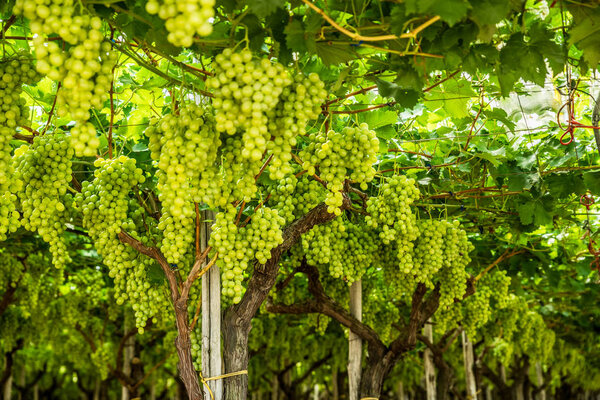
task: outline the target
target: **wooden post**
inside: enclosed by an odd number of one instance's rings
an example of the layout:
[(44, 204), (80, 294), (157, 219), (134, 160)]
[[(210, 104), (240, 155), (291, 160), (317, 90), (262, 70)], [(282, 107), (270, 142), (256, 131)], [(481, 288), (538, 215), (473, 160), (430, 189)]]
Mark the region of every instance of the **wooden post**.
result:
[(397, 385), (397, 399), (400, 400), (406, 400), (403, 383), (402, 381), (399, 381)]
[(319, 386), (320, 385), (316, 384), (314, 386), (313, 396), (313, 400), (319, 400), (320, 396), (319, 395)]
[(515, 387), (515, 396), (516, 400), (524, 400), (524, 386), (522, 382), (520, 383), (518, 383)]
[(271, 400), (279, 400), (279, 382), (277, 378), (277, 376), (273, 376), (271, 386)]
[(150, 390), (149, 399), (152, 400), (156, 400), (156, 382), (155, 375), (153, 375), (150, 384)]
[(499, 370), (499, 374), (501, 379), (503, 383), (506, 383), (506, 370), (504, 366), (505, 365), (500, 364)]
[(101, 382), (100, 378), (96, 378), (95, 383), (93, 396), (93, 400), (100, 400), (100, 396)]
[(486, 385), (486, 400), (493, 400), (492, 389), (490, 385)]
[[(131, 366), (131, 362), (134, 358), (135, 346), (135, 335), (131, 335), (126, 341), (123, 348), (123, 364), (122, 371), (127, 377), (131, 377), (132, 370)], [(124, 318), (124, 335), (127, 335), (129, 331), (135, 327), (135, 323), (132, 316), (130, 312), (126, 311)], [(127, 386), (122, 386), (122, 391), (121, 400), (130, 400), (130, 395), (129, 390)]]
[[(348, 366), (349, 388), (349, 400), (359, 400), (359, 396), (361, 376), (362, 346), (362, 339), (351, 331), (349, 333), (349, 353)], [(362, 320), (362, 282), (359, 280), (353, 283), (350, 288), (350, 313), (361, 322)]]
[[(213, 377), (222, 375), (221, 340), (221, 295), (220, 274), (218, 266), (214, 265), (202, 278), (202, 372), (205, 377)], [(204, 251), (208, 245), (208, 241), (210, 237), (210, 231), (215, 217), (213, 211), (203, 211), (202, 216), (203, 222), (201, 228), (201, 251)], [(218, 379), (207, 382), (211, 389), (215, 400), (222, 400), (223, 396), (223, 384), (222, 380)], [(205, 399), (212, 399), (208, 391), (204, 387)]]
[[(536, 368), (537, 382), (538, 386), (542, 386), (544, 384), (543, 371), (542, 366), (540, 361), (536, 362)], [(545, 389), (543, 389), (539, 392), (538, 396), (538, 400), (546, 400), (546, 394)]]
[(3, 394), (4, 400), (11, 400), (12, 390), (12, 384), (13, 378), (12, 374), (11, 374), (8, 379), (5, 383), (3, 390)]
[[(425, 348), (424, 355), (425, 384), (426, 388), (426, 400), (436, 400), (436, 377), (432, 351), (428, 348)], [(432, 328), (431, 321), (428, 321), (423, 328), (423, 332), (424, 336), (428, 338), (431, 343), (433, 343), (433, 332)]]
[(333, 367), (332, 376), (332, 400), (339, 400), (339, 395), (338, 376), (338, 372), (337, 367)]
[(467, 400), (477, 400), (477, 391), (476, 384), (473, 367), (474, 362), (474, 358), (473, 347), (472, 343), (467, 336), (465, 331), (463, 329), (462, 336), (463, 352), (465, 372), (467, 393)]

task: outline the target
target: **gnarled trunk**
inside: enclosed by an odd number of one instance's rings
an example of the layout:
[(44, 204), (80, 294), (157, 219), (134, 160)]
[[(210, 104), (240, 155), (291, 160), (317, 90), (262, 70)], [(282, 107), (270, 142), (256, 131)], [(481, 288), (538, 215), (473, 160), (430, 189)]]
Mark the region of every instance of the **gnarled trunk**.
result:
[[(241, 320), (234, 311), (230, 309), (224, 319), (223, 335), (224, 341), (224, 361), (227, 372), (234, 372), (247, 370), (249, 358), (248, 351), (248, 337), (251, 327), (250, 322), (246, 322)], [(243, 400), (247, 398), (248, 384), (248, 376), (246, 373), (226, 378), (224, 386), (224, 400)]]
[(187, 305), (178, 302), (174, 304), (176, 319), (176, 323), (178, 334), (175, 343), (179, 359), (178, 365), (178, 369), (188, 395), (188, 400), (203, 400), (203, 395), (201, 390), (199, 378), (194, 366), (191, 351), (191, 341), (188, 326), (188, 321)]
[(436, 364), (437, 369), (436, 386), (436, 400), (447, 400), (449, 394), (453, 376), (452, 369), (445, 362), (441, 364)]
[(396, 362), (399, 356), (394, 355), (390, 351), (386, 352), (369, 344), (368, 351), (367, 364), (362, 374), (361, 381), (361, 398), (370, 397), (379, 398), (382, 392), (384, 380)]

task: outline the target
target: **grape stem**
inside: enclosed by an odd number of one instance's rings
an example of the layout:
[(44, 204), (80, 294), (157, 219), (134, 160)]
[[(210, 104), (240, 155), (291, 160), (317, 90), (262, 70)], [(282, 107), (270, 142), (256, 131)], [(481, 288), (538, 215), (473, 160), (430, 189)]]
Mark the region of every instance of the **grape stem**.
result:
[[(52, 118), (53, 117), (56, 105), (58, 96), (58, 93), (61, 87), (62, 83), (60, 81), (57, 86), (57, 88), (56, 92), (50, 112), (49, 111), (47, 122), (44, 128), (41, 133), (42, 135), (45, 134), (50, 125)], [(111, 97), (112, 95), (112, 89), (111, 91)]]
[(509, 252), (508, 248), (504, 253), (493, 262), (489, 265), (473, 279), (474, 283), (478, 281), (487, 273), (501, 262), (516, 255), (523, 253), (527, 250), (523, 249), (516, 251)]
[(440, 20), (439, 16), (433, 17), (409, 32), (398, 35), (365, 36), (352, 32), (343, 27), (338, 24), (322, 10), (310, 1), (308, 0), (302, 0), (304, 3), (320, 15), (332, 26), (340, 32), (356, 41), (383, 41), (401, 39), (414, 39), (423, 30), (429, 26)]

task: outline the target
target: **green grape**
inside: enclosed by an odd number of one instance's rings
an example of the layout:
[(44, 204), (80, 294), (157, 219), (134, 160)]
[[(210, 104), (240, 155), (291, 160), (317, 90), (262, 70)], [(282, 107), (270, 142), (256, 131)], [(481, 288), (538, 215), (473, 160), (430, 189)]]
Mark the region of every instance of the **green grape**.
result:
[(279, 215), (283, 217), (288, 224), (295, 219), (295, 198), (294, 194), (297, 188), (298, 180), (296, 176), (292, 174), (279, 180), (277, 185), (271, 196), (271, 203), (274, 204), (273, 208), (277, 209)]
[(15, 232), (20, 225), (19, 214), (16, 210), (16, 204), (17, 198), (15, 194), (20, 188), (22, 182), (14, 178), (14, 169), (12, 163), (10, 142), (15, 134), (17, 126), (22, 125), (27, 118), (28, 111), (21, 96), (23, 84), (34, 84), (40, 77), (36, 72), (31, 59), (26, 56), (17, 56), (0, 60), (0, 182), (0, 241), (6, 240), (7, 234)]
[(477, 287), (475, 293), (463, 301), (463, 325), (467, 333), (471, 337), (475, 337), (477, 330), (486, 324), (491, 318), (492, 314), (498, 310), (505, 308), (509, 305), (509, 293), (510, 277), (507, 276), (505, 271), (495, 270), (484, 275), (477, 283)]
[(194, 242), (195, 212), (194, 202), (201, 202), (207, 199), (206, 189), (203, 185), (211, 181), (206, 176), (206, 170), (213, 167), (217, 157), (217, 149), (221, 143), (209, 116), (204, 114), (203, 109), (195, 105), (187, 105), (178, 109), (178, 113), (166, 115), (155, 125), (147, 129), (146, 134), (150, 139), (149, 145), (153, 159), (157, 161), (158, 169), (158, 188), (162, 211), (158, 228), (164, 233), (160, 249), (170, 263), (179, 264), (189, 247)]
[[(135, 229), (136, 225), (128, 216), (130, 201), (129, 196), (132, 187), (144, 182), (143, 170), (136, 168), (135, 160), (120, 155), (120, 158), (107, 160), (97, 159), (94, 164), (97, 168), (94, 173), (95, 179), (91, 182), (83, 182), (81, 193), (77, 195), (75, 200), (83, 214), (83, 223), (94, 242), (97, 251), (103, 258), (103, 262), (109, 269), (109, 276), (115, 279), (115, 296), (118, 304), (122, 304), (129, 299), (134, 311), (138, 330), (143, 333), (146, 320), (161, 315), (169, 306), (169, 301), (162, 287), (151, 285), (146, 272), (152, 268), (155, 261), (139, 253), (119, 240), (118, 235), (122, 229)], [(129, 230), (130, 235), (138, 236), (143, 244), (150, 245), (150, 238)], [(134, 211), (134, 215), (141, 211)]]
[(195, 330), (190, 331), (191, 351), (193, 363), (194, 367), (196, 371), (202, 371), (202, 332), (197, 326)]
[(38, 232), (44, 241), (49, 243), (54, 265), (60, 268), (70, 261), (64, 237), (65, 224), (68, 220), (68, 210), (72, 201), (71, 196), (66, 193), (72, 176), (71, 160), (74, 154), (68, 139), (63, 135), (56, 134), (35, 137), (31, 146), (22, 146), (15, 154), (15, 178), (23, 183), (18, 195), (23, 215), (22, 224), (28, 230)]
[(445, 307), (440, 306), (434, 315), (433, 319), (435, 323), (433, 326), (436, 333), (442, 335), (451, 330), (452, 329), (457, 328), (462, 320), (462, 312), (460, 303), (453, 303)]
[(5, 288), (12, 287), (16, 287), (19, 281), (25, 273), (24, 267), (22, 263), (18, 262), (19, 261), (10, 254), (2, 253), (2, 255), (0, 258), (0, 287)]
[(272, 193), (271, 200), (273, 207), (277, 209), (280, 215), (284, 217), (288, 223), (307, 214), (312, 209), (325, 200), (326, 190), (320, 183), (304, 175), (298, 178), (292, 174), (278, 181), (278, 184)]
[(335, 219), (328, 223), (316, 226), (302, 236), (302, 246), (308, 263), (315, 266), (327, 265), (330, 276), (334, 278), (341, 278), (350, 284), (355, 281), (360, 279), (371, 262), (378, 246), (373, 240), (371, 231), (363, 224), (357, 224), (339, 219)]
[(247, 49), (235, 54), (231, 49), (227, 49), (215, 58), (216, 63), (215, 76), (207, 80), (207, 87), (214, 91), (213, 103), (217, 131), (228, 135), (221, 150), (221, 164), (219, 168), (214, 168), (207, 178), (219, 183), (212, 190), (213, 203), (222, 207), (236, 200), (250, 201), (257, 190), (255, 179), (261, 169), (262, 160), (273, 134), (276, 141), (278, 133), (269, 132), (269, 113), (278, 105), (283, 89), (292, 83), (292, 79), (281, 64), (273, 63), (267, 59), (254, 60), (251, 52)]
[[(102, 21), (99, 17), (88, 14), (76, 0), (17, 0), (14, 9), (15, 14), (24, 16), (30, 20), (30, 27), (33, 34), (33, 42), (37, 59), (37, 70), (51, 79), (61, 82), (61, 86), (57, 93), (57, 114), (62, 115), (70, 114), (76, 123), (71, 132), (73, 137), (72, 145), (77, 156), (94, 156), (100, 143), (93, 126), (89, 122), (91, 108), (101, 109), (111, 87), (113, 68), (116, 63), (117, 54), (111, 49), (111, 44), (104, 41), (102, 30)], [(70, 45), (66, 49), (57, 41), (47, 41), (48, 36), (54, 33), (59, 34), (62, 40)]]
[(284, 88), (292, 83), (292, 79), (281, 64), (273, 63), (266, 58), (259, 60), (254, 60), (251, 52), (247, 49), (235, 54), (231, 49), (227, 49), (215, 58), (216, 64), (215, 75), (207, 81), (207, 87), (213, 89), (215, 96), (213, 103), (216, 113), (217, 130), (232, 135), (239, 131), (243, 131), (245, 145), (243, 157), (248, 158), (259, 159), (266, 148), (266, 143), (268, 139), (267, 114), (277, 106), (281, 94)]
[(273, 139), (267, 143), (267, 149), (273, 154), (269, 166), (269, 173), (272, 179), (279, 180), (292, 172), (292, 168), (290, 164), (292, 148), (296, 145), (296, 136), (305, 134), (308, 121), (318, 118), (321, 112), (321, 105), (327, 97), (327, 92), (324, 88), (324, 84), (314, 72), (306, 77), (300, 73), (294, 76), (294, 82), (283, 90), (277, 107), (268, 112), (269, 122), (269, 131)]
[(374, 228), (381, 227), (380, 238), (386, 244), (400, 237), (407, 237), (409, 241), (413, 241), (416, 237), (415, 219), (410, 208), (411, 204), (421, 195), (416, 185), (414, 179), (401, 175), (395, 175), (387, 180), (381, 187), (378, 196), (367, 199), (367, 211), (369, 215), (365, 218), (366, 224)]
[(339, 133), (332, 131), (310, 135), (310, 143), (300, 153), (300, 158), (304, 160), (302, 167), (307, 170), (309, 175), (314, 175), (318, 165), (320, 172), (321, 178), (328, 182), (327, 187), (329, 191), (325, 201), (328, 206), (328, 211), (340, 216), (343, 200), (342, 191), (345, 180), (349, 179), (358, 183), (363, 187), (375, 177), (375, 171), (373, 165), (377, 160), (376, 156), (379, 149), (379, 142), (374, 131), (370, 130), (365, 122), (356, 127), (346, 127)]
[(219, 255), (217, 263), (220, 268), (222, 276), (222, 294), (227, 298), (231, 298), (234, 304), (239, 303), (243, 294), (243, 288), (242, 283), (244, 274), (250, 263), (254, 260), (261, 264), (265, 264), (271, 257), (271, 250), (283, 242), (282, 230), (285, 220), (278, 214), (277, 210), (261, 207), (253, 214), (250, 224), (239, 228), (235, 223), (237, 214), (235, 207), (229, 206), (225, 211), (217, 214), (210, 239), (209, 244)]
[(393, 290), (386, 280), (377, 279), (382, 276), (378, 274), (377, 278), (372, 276), (368, 279), (362, 279), (363, 301), (363, 322), (375, 329), (378, 333), (384, 343), (388, 343), (392, 341), (397, 332), (390, 321), (398, 321), (401, 317), (399, 308), (395, 302), (390, 300), (393, 298)]
[(188, 47), (193, 45), (194, 35), (207, 36), (211, 34), (213, 30), (211, 21), (214, 16), (214, 12), (215, 0), (149, 0), (146, 4), (146, 11), (150, 14), (157, 14), (161, 19), (165, 20), (165, 27), (169, 33), (167, 37), (168, 41), (177, 46)]
[(439, 281), (442, 283), (440, 289), (440, 308), (449, 306), (457, 299), (462, 299), (466, 291), (468, 275), (465, 269), (470, 262), (469, 253), (473, 250), (474, 246), (469, 242), (466, 232), (460, 228), (460, 224), (458, 221), (450, 222), (444, 221), (447, 226), (444, 241), (443, 266), (440, 272)]

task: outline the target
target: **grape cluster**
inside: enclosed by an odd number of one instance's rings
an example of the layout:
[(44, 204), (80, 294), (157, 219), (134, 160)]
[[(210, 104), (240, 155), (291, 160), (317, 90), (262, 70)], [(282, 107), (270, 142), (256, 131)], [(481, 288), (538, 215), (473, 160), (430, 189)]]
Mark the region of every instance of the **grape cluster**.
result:
[(395, 175), (388, 179), (385, 183), (381, 185), (378, 196), (374, 197), (370, 197), (367, 201), (367, 211), (369, 215), (365, 218), (366, 224), (374, 228), (382, 227), (379, 236), (383, 243), (389, 243), (397, 238), (407, 236), (411, 241), (415, 239), (415, 219), (410, 207), (413, 203), (420, 195), (420, 190), (416, 187), (414, 179), (401, 175)]
[(213, 103), (216, 113), (217, 130), (232, 135), (239, 131), (243, 132), (245, 145), (244, 152), (244, 158), (261, 159), (268, 139), (268, 113), (277, 106), (281, 94), (284, 88), (292, 83), (290, 76), (281, 64), (273, 63), (266, 58), (259, 60), (254, 60), (250, 50), (245, 49), (238, 53), (234, 53), (231, 49), (227, 49), (215, 58), (216, 64), (215, 75), (206, 82), (208, 88), (213, 89), (215, 96)]
[(433, 318), (435, 323), (433, 326), (436, 333), (442, 335), (452, 329), (457, 328), (463, 319), (462, 312), (461, 303), (453, 303), (446, 307), (439, 307), (435, 314)]
[(20, 181), (13, 179), (14, 171), (11, 159), (11, 149), (10, 142), (16, 132), (16, 128), (26, 120), (28, 112), (21, 97), (23, 83), (32, 84), (39, 80), (39, 76), (36, 72), (31, 59), (23, 55), (0, 60), (0, 240), (5, 240), (8, 232), (15, 232), (20, 225), (19, 216), (15, 204), (17, 199), (15, 194), (19, 188)]
[(157, 186), (162, 207), (162, 212), (158, 228), (164, 233), (160, 249), (170, 263), (178, 264), (194, 240), (194, 223), (195, 213), (194, 202), (200, 202), (208, 197), (205, 193), (210, 181), (204, 176), (207, 169), (213, 168), (217, 157), (217, 150), (221, 143), (211, 120), (201, 107), (194, 105), (187, 105), (178, 109), (178, 114), (168, 114), (157, 123), (146, 130), (146, 134), (150, 139), (149, 146), (152, 158), (156, 161), (159, 169)]
[(44, 241), (49, 243), (54, 265), (60, 268), (70, 261), (64, 237), (65, 225), (68, 219), (68, 211), (72, 198), (66, 194), (72, 175), (71, 160), (74, 154), (68, 139), (62, 134), (35, 136), (31, 147), (23, 146), (15, 152), (15, 178), (23, 183), (18, 195), (23, 215), (22, 225), (28, 230), (38, 232)]
[(269, 172), (272, 179), (278, 180), (293, 172), (290, 164), (292, 147), (296, 145), (296, 136), (305, 134), (308, 121), (318, 118), (321, 112), (321, 105), (327, 97), (327, 92), (324, 88), (324, 84), (315, 72), (306, 76), (299, 74), (295, 75), (294, 82), (283, 90), (277, 107), (268, 113), (269, 121), (269, 130), (273, 139), (267, 143), (267, 149), (273, 154), (269, 167)]
[(162, 19), (166, 21), (165, 26), (169, 33), (167, 39), (176, 46), (189, 47), (193, 44), (194, 35), (207, 36), (211, 34), (213, 29), (211, 21), (214, 16), (214, 12), (215, 0), (149, 0), (146, 4), (146, 11), (150, 14), (157, 14)]
[(223, 181), (221, 187), (230, 192), (229, 184), (233, 183), (234, 193), (223, 193), (224, 203), (240, 198), (238, 194), (248, 202), (257, 190), (254, 180), (262, 165), (261, 161), (266, 151), (272, 134), (269, 130), (269, 113), (278, 106), (283, 89), (291, 84), (292, 80), (283, 66), (266, 59), (254, 60), (251, 52), (246, 49), (236, 54), (231, 49), (227, 49), (215, 58), (216, 63), (215, 76), (207, 80), (207, 87), (214, 90), (213, 104), (217, 131), (229, 134), (222, 150), (223, 160), (220, 171), (215, 171), (215, 177)]
[(0, 287), (5, 288), (12, 287), (16, 287), (19, 281), (25, 272), (23, 264), (19, 262), (16, 258), (9, 254), (2, 252), (0, 259)]
[[(63, 83), (57, 95), (58, 114), (63, 115), (69, 113), (77, 123), (71, 132), (73, 136), (72, 145), (78, 156), (94, 156), (100, 143), (93, 126), (89, 123), (91, 107), (101, 108), (108, 95), (112, 80), (112, 72), (117, 56), (108, 42), (103, 42), (102, 21), (99, 17), (90, 15), (74, 0), (17, 0), (14, 9), (15, 14), (22, 15), (29, 19), (37, 60), (37, 70), (52, 79)], [(62, 40), (70, 45), (67, 49), (63, 49), (58, 41), (47, 41), (48, 36), (54, 33), (59, 34)]]
[(265, 264), (271, 257), (271, 250), (283, 242), (282, 230), (285, 220), (278, 214), (277, 210), (261, 207), (253, 215), (249, 224), (240, 228), (236, 224), (237, 213), (235, 208), (230, 206), (223, 212), (217, 214), (210, 239), (209, 244), (219, 255), (217, 263), (220, 268), (222, 276), (222, 295), (233, 299), (233, 303), (240, 303), (243, 292), (242, 281), (244, 277), (244, 272), (255, 258), (260, 264)]
[(465, 269), (471, 260), (468, 254), (475, 248), (468, 239), (466, 232), (460, 228), (460, 223), (456, 221), (451, 222), (443, 221), (447, 225), (444, 239), (443, 266), (439, 273), (440, 275), (439, 280), (442, 284), (440, 288), (440, 308), (446, 307), (453, 303), (456, 299), (461, 299), (466, 291), (468, 275)]
[(302, 236), (302, 245), (308, 263), (315, 266), (327, 265), (329, 273), (333, 278), (341, 278), (349, 283), (359, 280), (370, 265), (378, 246), (373, 240), (372, 232), (362, 223), (356, 223), (335, 219), (326, 224), (318, 225)]
[[(107, 160), (97, 159), (94, 164), (97, 168), (94, 173), (95, 179), (91, 182), (83, 182), (81, 192), (75, 199), (83, 214), (83, 223), (94, 242), (97, 251), (103, 258), (103, 262), (109, 269), (109, 276), (115, 279), (115, 294), (118, 305), (129, 299), (134, 309), (137, 329), (142, 333), (147, 319), (159, 315), (168, 305), (168, 300), (160, 288), (150, 284), (146, 274), (155, 261), (139, 254), (133, 249), (122, 243), (117, 236), (122, 229), (135, 227), (135, 223), (128, 218), (129, 196), (132, 187), (145, 181), (141, 168), (136, 168), (135, 160), (120, 155), (120, 158)], [(140, 235), (139, 240), (146, 245), (150, 245), (149, 237)], [(127, 232), (133, 235), (139, 235), (135, 232)]]
[(271, 202), (274, 208), (278, 209), (280, 215), (285, 218), (286, 222), (289, 223), (300, 217), (305, 215), (324, 200), (326, 193), (325, 188), (316, 181), (304, 175), (299, 178), (293, 175), (289, 175), (280, 180), (271, 195)]
[(400, 312), (399, 307), (390, 300), (389, 286), (382, 282), (376, 282), (378, 286), (370, 285), (371, 280), (363, 280), (363, 320), (365, 324), (374, 328), (378, 333), (383, 341), (387, 343), (391, 342), (396, 332), (390, 321), (397, 321), (400, 317)]
[(327, 186), (329, 190), (326, 200), (329, 212), (340, 216), (343, 200), (342, 191), (345, 179), (349, 179), (360, 184), (364, 190), (367, 183), (371, 181), (375, 175), (373, 165), (377, 160), (376, 155), (379, 149), (379, 142), (374, 131), (370, 130), (365, 122), (356, 127), (346, 127), (339, 133), (331, 130), (326, 133), (322, 132), (310, 135), (310, 142), (300, 153), (300, 158), (304, 160), (302, 167), (308, 171), (309, 175), (315, 175), (317, 165), (320, 170), (321, 178), (328, 182)]
[(190, 331), (191, 352), (193, 365), (196, 371), (202, 371), (202, 332), (197, 326), (196, 329)]
[(294, 194), (298, 184), (298, 179), (295, 175), (291, 174), (278, 181), (277, 185), (271, 196), (271, 201), (274, 205), (274, 208), (278, 210), (279, 215), (283, 217), (287, 223), (292, 222), (295, 218), (296, 202)]
[(511, 280), (507, 275), (505, 271), (495, 270), (484, 275), (477, 283), (477, 287), (476, 292), (464, 301), (463, 310), (463, 325), (467, 333), (470, 337), (474, 337), (478, 329), (486, 324), (490, 319), (493, 312), (506, 308), (509, 304), (510, 299), (508, 292)]

